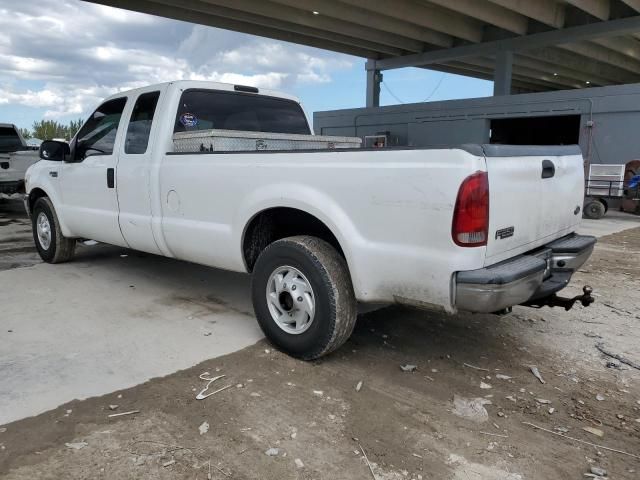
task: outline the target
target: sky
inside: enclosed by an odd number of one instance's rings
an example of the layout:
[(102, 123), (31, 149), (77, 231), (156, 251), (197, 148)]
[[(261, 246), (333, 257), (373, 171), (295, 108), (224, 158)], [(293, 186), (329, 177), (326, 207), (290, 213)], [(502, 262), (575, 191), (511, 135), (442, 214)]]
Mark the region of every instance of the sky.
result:
[[(0, 123), (12, 123), (29, 129), (35, 120), (48, 119), (64, 122), (88, 116), (102, 99), (116, 92), (160, 82), (182, 79), (212, 80), (281, 90), (299, 96), (308, 112), (364, 106), (366, 84), (364, 59), (265, 38), (106, 7), (75, 0), (0, 0)], [(385, 71), (381, 94), (381, 105), (488, 96), (492, 94), (492, 82), (414, 68)]]

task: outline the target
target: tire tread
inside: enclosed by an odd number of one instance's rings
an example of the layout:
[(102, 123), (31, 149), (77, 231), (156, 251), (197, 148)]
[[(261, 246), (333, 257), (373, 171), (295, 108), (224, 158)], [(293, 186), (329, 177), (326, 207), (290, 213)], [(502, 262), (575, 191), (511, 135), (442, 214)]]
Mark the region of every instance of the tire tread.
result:
[(357, 315), (357, 306), (352, 283), (346, 261), (329, 243), (319, 238), (311, 236), (294, 236), (278, 240), (266, 247), (261, 253), (256, 263), (257, 268), (260, 263), (260, 257), (268, 257), (271, 250), (285, 245), (303, 252), (317, 268), (326, 284), (330, 289), (330, 311), (332, 315), (332, 330), (326, 341), (316, 346), (314, 350), (295, 355), (303, 360), (313, 360), (333, 352), (345, 343), (351, 335), (355, 327)]

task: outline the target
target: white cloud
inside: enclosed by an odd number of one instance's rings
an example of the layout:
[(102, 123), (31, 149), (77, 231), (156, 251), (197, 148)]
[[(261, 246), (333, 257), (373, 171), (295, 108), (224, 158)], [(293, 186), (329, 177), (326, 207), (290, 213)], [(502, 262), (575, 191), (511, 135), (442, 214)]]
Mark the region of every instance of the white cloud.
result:
[(331, 82), (332, 72), (351, 67), (352, 58), (346, 56), (272, 40), (120, 10), (73, 0), (27, 0), (20, 2), (11, 2), (11, 9), (0, 7), (0, 105), (21, 105), (46, 109), (45, 117), (52, 118), (86, 115), (103, 98), (115, 92), (154, 83), (180, 79), (202, 79), (286, 90), (298, 84)]

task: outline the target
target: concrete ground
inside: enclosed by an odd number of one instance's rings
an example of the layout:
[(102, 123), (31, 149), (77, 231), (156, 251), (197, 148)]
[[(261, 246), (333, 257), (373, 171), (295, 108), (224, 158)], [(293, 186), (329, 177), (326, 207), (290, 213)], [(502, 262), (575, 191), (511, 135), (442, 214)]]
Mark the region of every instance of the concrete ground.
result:
[(254, 317), (250, 300), (248, 276), (203, 267), (104, 245), (78, 247), (75, 262), (58, 265), (42, 264), (34, 249), (30, 226), (18, 203), (0, 207), (0, 285), (2, 312), (0, 319), (0, 424), (44, 412), (70, 400), (105, 394), (189, 367), (208, 359), (242, 349), (263, 337)]
[[(609, 222), (586, 220), (582, 231), (619, 233), (602, 237), (593, 257), (576, 276), (567, 293), (576, 294), (583, 283), (593, 284), (598, 302), (588, 309), (571, 310), (515, 308), (511, 315), (444, 315), (392, 307), (361, 315), (353, 337), (338, 353), (315, 363), (303, 363), (280, 354), (263, 341), (250, 311), (247, 277), (105, 246), (80, 247), (77, 261), (59, 266), (42, 265), (33, 252), (28, 224), (15, 204), (0, 204), (0, 290), (3, 299), (0, 321), (0, 425), (0, 478), (179, 478), (339, 478), (491, 480), (581, 478), (593, 467), (607, 468), (612, 479), (636, 479), (640, 470), (640, 371), (603, 355), (596, 346), (640, 364), (640, 335), (637, 293), (640, 286), (640, 231), (638, 217), (612, 216)], [(194, 397), (206, 383), (198, 377), (205, 372), (225, 376), (211, 387), (231, 387), (201, 402)], [(531, 374), (530, 366), (535, 364), (545, 379), (544, 385)], [(140, 413), (111, 418), (107, 415), (133, 410)], [(407, 363), (418, 366), (413, 373), (399, 369)]]
[(637, 227), (640, 223), (640, 217), (626, 213), (614, 210), (610, 210), (602, 219), (597, 220), (583, 219), (582, 224), (578, 233), (600, 237)]

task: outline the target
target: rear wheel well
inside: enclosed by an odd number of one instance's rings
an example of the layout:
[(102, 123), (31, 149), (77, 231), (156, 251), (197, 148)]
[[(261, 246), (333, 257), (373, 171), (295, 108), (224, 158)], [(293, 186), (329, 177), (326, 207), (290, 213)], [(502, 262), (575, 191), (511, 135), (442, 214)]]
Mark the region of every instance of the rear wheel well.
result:
[(244, 260), (248, 271), (251, 272), (260, 253), (270, 244), (277, 240), (293, 236), (304, 235), (313, 236), (324, 240), (331, 245), (344, 257), (344, 253), (336, 237), (326, 225), (316, 217), (301, 210), (285, 207), (278, 207), (262, 211), (251, 219), (245, 230), (242, 244)]
[(34, 188), (29, 194), (29, 208), (30, 212), (28, 213), (32, 213), (35, 204), (38, 199), (44, 197), (48, 197), (48, 196), (44, 190), (38, 188)]

